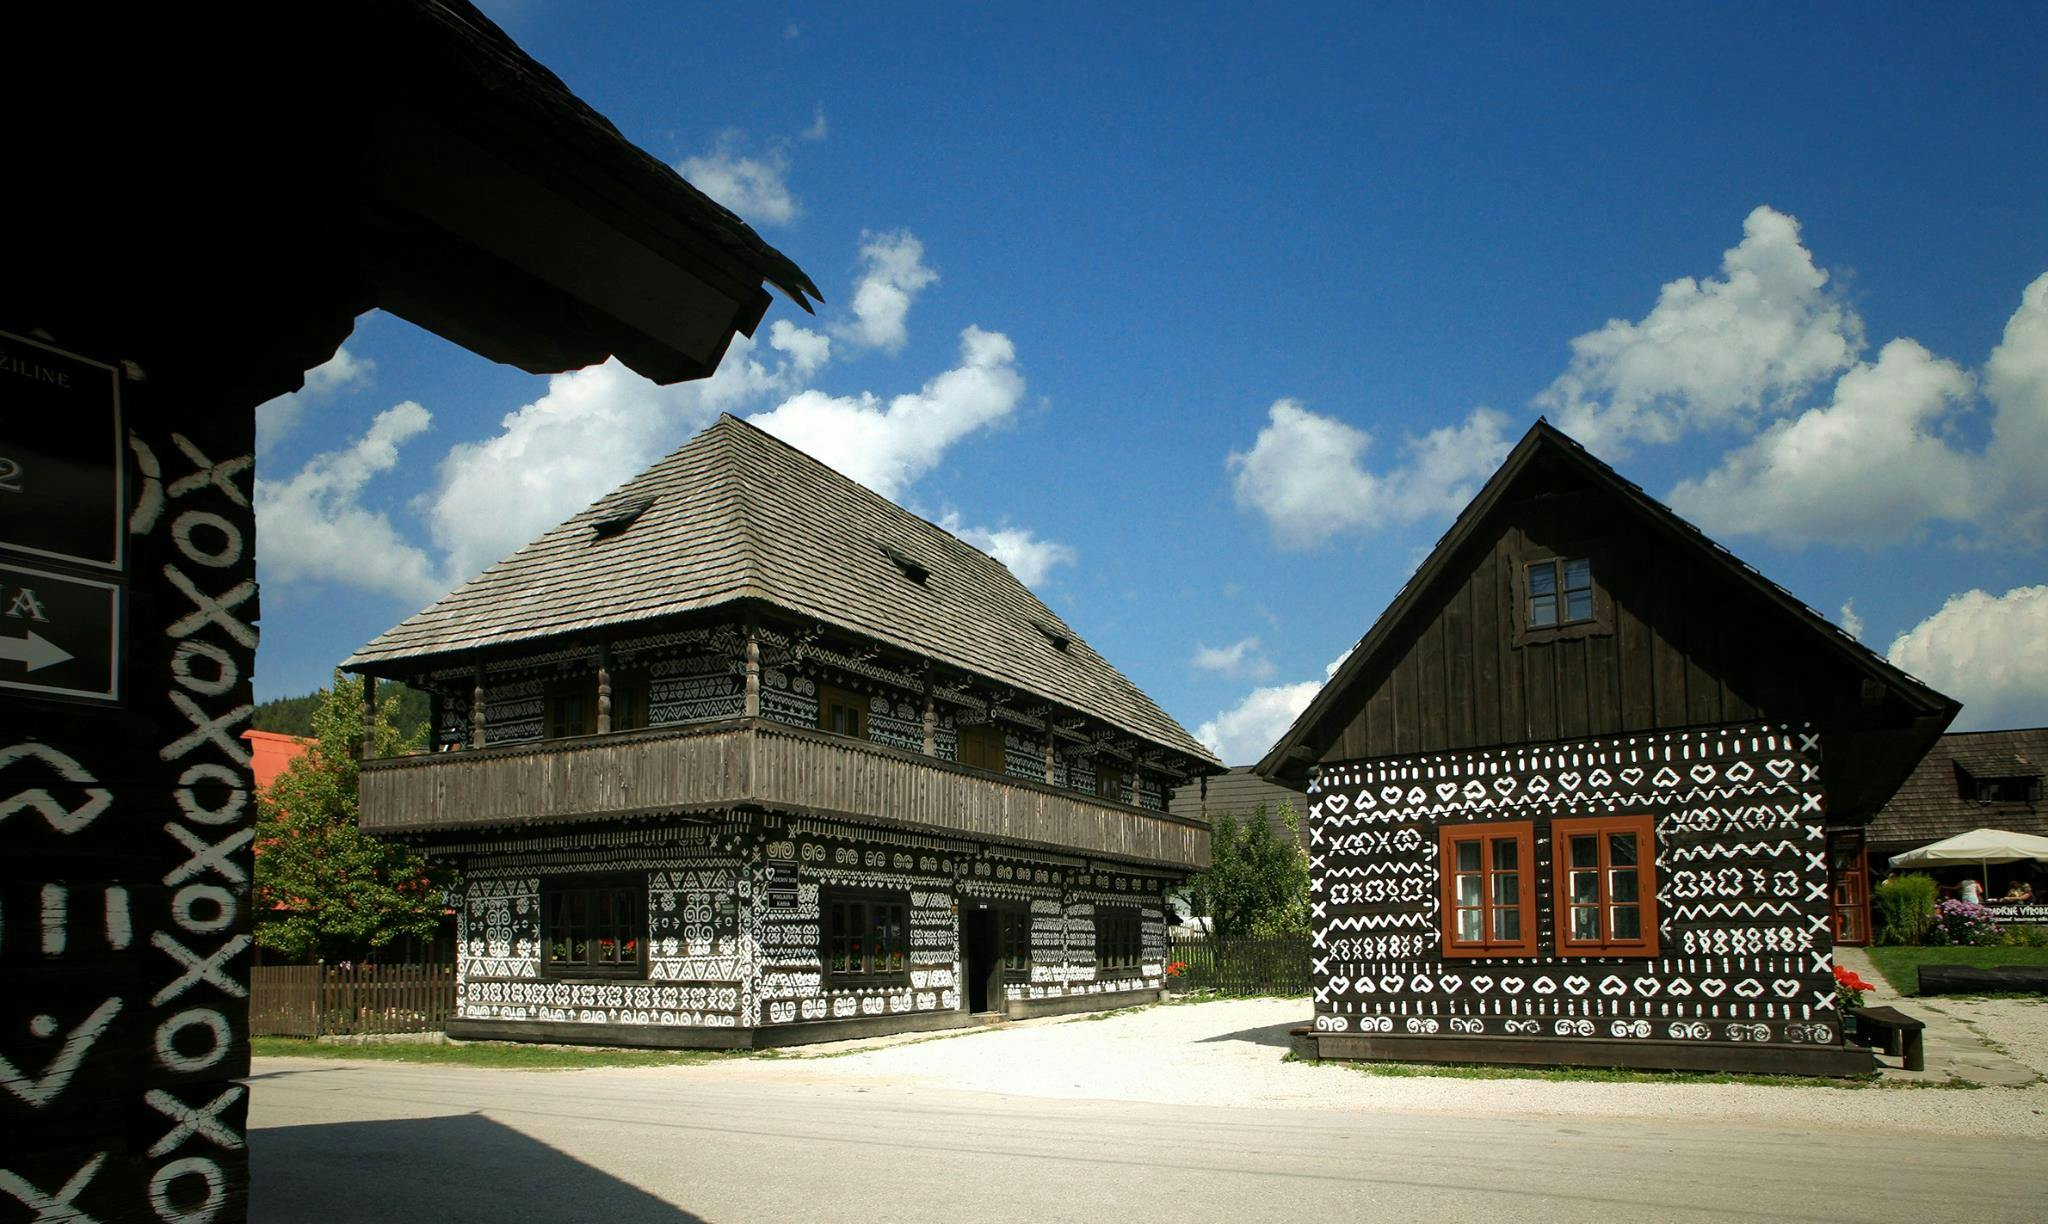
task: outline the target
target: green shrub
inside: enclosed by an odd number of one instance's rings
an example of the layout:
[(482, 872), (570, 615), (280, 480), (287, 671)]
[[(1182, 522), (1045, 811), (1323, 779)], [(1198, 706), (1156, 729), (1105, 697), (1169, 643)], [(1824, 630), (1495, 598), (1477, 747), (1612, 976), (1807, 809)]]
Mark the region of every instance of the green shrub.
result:
[(2038, 948), (2048, 947), (2048, 926), (2014, 924), (2004, 928), (2003, 941), (2006, 946)]
[(1873, 890), (1873, 916), (1877, 943), (1883, 945), (1918, 945), (1924, 942), (1935, 921), (1937, 889), (1932, 877), (1914, 874), (1897, 874), (1888, 878)]

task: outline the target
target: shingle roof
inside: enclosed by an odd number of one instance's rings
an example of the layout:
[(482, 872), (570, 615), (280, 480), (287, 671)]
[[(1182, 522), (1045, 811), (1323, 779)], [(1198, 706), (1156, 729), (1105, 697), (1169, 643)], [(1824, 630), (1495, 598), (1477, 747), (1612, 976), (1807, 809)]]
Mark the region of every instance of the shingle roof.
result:
[[(1220, 767), (1210, 752), (1075, 633), (998, 561), (780, 440), (731, 416), (723, 416), (681, 448), (548, 533), (358, 650), (342, 666), (362, 669), (648, 620), (752, 598), (967, 671), (1096, 718), (1139, 738)], [(603, 537), (593, 528), (652, 498), (626, 528)], [(922, 583), (909, 576), (898, 557), (929, 571)]]
[(1956, 767), (1960, 764), (1976, 780), (2041, 775), (2048, 770), (2048, 727), (1955, 733), (1942, 736), (1892, 798), (1869, 824), (1865, 838), (1872, 847), (1917, 846), (1982, 827), (2048, 836), (2048, 800), (1985, 802), (1964, 796)]

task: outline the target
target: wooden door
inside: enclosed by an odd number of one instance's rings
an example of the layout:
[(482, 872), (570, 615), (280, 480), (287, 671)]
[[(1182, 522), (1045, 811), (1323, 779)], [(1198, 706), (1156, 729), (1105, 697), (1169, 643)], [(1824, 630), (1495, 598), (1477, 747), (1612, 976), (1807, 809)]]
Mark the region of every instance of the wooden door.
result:
[(1829, 830), (1826, 836), (1828, 870), (1830, 876), (1831, 924), (1835, 945), (1862, 946), (1870, 944), (1870, 915), (1867, 860), (1864, 830), (1857, 829)]

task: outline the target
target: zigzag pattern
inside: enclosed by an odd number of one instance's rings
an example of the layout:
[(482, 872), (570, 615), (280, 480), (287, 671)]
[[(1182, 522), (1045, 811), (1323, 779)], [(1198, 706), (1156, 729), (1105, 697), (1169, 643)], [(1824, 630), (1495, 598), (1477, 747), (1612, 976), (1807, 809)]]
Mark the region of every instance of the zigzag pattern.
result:
[(1747, 902), (1738, 901), (1696, 905), (1674, 905), (1665, 914), (1666, 921), (1674, 923), (1713, 917), (1726, 918), (1795, 917), (1800, 915), (1801, 907), (1795, 902)]
[(1360, 866), (1325, 868), (1321, 873), (1325, 878), (1336, 879), (1385, 875), (1435, 874), (1435, 867), (1428, 862), (1397, 861), (1376, 863)]
[(1804, 845), (1786, 838), (1774, 844), (1762, 841), (1751, 844), (1711, 844), (1672, 848), (1667, 855), (1674, 861), (1721, 858), (1730, 859), (1741, 857), (1789, 857), (1804, 854)]
[(1464, 800), (1387, 809), (1354, 811), (1347, 815), (1325, 803), (1311, 806), (1311, 817), (1322, 825), (1339, 828), (1371, 824), (1395, 824), (1451, 815), (1467, 815), (1479, 811), (1558, 813), (1580, 807), (1658, 807), (1674, 805), (1692, 806), (1788, 792), (1799, 798), (1791, 803), (1759, 803), (1748, 805), (1752, 821), (1757, 810), (1767, 810), (1776, 818), (1769, 827), (1794, 824), (1809, 806), (1790, 783), (1773, 783), (1740, 786), (1701, 787), (1669, 792), (1615, 792), (1575, 793), (1557, 797), (1498, 799), (1492, 796), (1472, 802)]
[(1343, 930), (1380, 930), (1401, 927), (1424, 927), (1433, 924), (1433, 915), (1422, 913), (1402, 913), (1398, 914), (1381, 914), (1325, 919), (1325, 925), (1332, 929)]

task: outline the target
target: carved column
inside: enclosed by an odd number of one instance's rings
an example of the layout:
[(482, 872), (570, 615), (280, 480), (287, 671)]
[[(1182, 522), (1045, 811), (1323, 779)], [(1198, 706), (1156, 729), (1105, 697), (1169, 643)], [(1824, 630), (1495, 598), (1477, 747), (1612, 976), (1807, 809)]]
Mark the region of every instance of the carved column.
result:
[(926, 756), (936, 756), (936, 714), (931, 667), (928, 663), (924, 668), (923, 679), (922, 735), (922, 751)]
[(480, 659), (475, 665), (470, 709), (471, 727), (471, 745), (475, 748), (483, 748), (486, 743), (486, 726), (484, 672), (483, 665)]
[(611, 660), (608, 642), (600, 642), (597, 679), (596, 733), (607, 734), (612, 730), (612, 695), (610, 675)]
[(363, 713), (360, 759), (367, 761), (374, 758), (375, 721), (377, 694), (377, 680), (375, 676), (365, 674), (362, 679)]
[(1057, 778), (1055, 738), (1053, 715), (1049, 709), (1045, 716), (1043, 724), (1045, 738), (1044, 755), (1044, 781), (1049, 784), (1056, 784)]
[(758, 635), (754, 626), (748, 625), (744, 645), (744, 682), (743, 715), (748, 718), (759, 718), (761, 713), (761, 699), (760, 648)]

